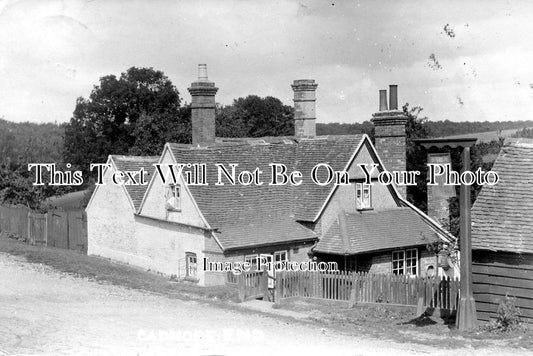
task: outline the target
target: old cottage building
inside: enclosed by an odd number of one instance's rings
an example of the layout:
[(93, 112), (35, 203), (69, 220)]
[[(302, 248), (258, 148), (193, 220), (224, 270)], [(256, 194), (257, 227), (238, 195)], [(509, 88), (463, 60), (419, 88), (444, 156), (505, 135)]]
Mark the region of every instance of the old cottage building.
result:
[(516, 303), (522, 314), (522, 320), (528, 323), (533, 323), (533, 161), (533, 139), (507, 139), (492, 169), (499, 174), (500, 182), (496, 185), (483, 187), (472, 209), (473, 289), (478, 319), (487, 321), (496, 317), (498, 306), (508, 295), (516, 298)]
[[(133, 246), (120, 260), (204, 285), (223, 284), (227, 275), (219, 272), (205, 272), (202, 267), (204, 258), (213, 261), (256, 261), (259, 256), (275, 261), (306, 261), (312, 258), (337, 262), (342, 269), (387, 273), (424, 275), (437, 267), (436, 256), (426, 251), (426, 244), (436, 241), (452, 242), (453, 238), (433, 220), (407, 202), (397, 187), (379, 184), (376, 180), (377, 172), (384, 170), (405, 170), (405, 116), (397, 108), (396, 86), (391, 88), (390, 111), (386, 97), (375, 117), (377, 151), (367, 135), (316, 136), (315, 94), (317, 86), (314, 80), (298, 80), (293, 82), (295, 113), (295, 136), (234, 139), (215, 138), (215, 95), (218, 89), (208, 80), (205, 66), (200, 65), (198, 80), (189, 87), (192, 98), (192, 145), (167, 143), (158, 162), (164, 167), (169, 164), (189, 164), (175, 182), (170, 182), (161, 174), (154, 174), (137, 209), (112, 214), (108, 209), (108, 215), (89, 224), (89, 253), (114, 258), (119, 254), (110, 255), (110, 242), (99, 226), (116, 224), (118, 219), (131, 228), (119, 237), (132, 240), (124, 245)], [(226, 175), (220, 173), (217, 165), (222, 165), (230, 173), (234, 167), (236, 174), (257, 169), (263, 172), (264, 184), (232, 184)], [(272, 164), (283, 164), (288, 172), (301, 171), (301, 184), (270, 185)], [(340, 184), (317, 184), (311, 180), (313, 167), (323, 164), (316, 178), (324, 182), (328, 175), (325, 164), (334, 171), (349, 171), (349, 180)], [(379, 164), (373, 175), (372, 184), (364, 184), (364, 173), (357, 164)], [(105, 191), (100, 188), (94, 193), (92, 206), (88, 207), (88, 213), (102, 204), (112, 204), (112, 198), (98, 198)], [(185, 177), (200, 174), (205, 178), (206, 185), (186, 185)], [(200, 173), (194, 164), (203, 164), (205, 173)]]
[(146, 170), (146, 179), (149, 180), (154, 169), (153, 164), (158, 162), (159, 157), (151, 157), (110, 155), (107, 162), (108, 168), (103, 171), (103, 184), (96, 186), (92, 196), (86, 208), (87, 215), (88, 241), (88, 254), (103, 256), (115, 260), (149, 268), (148, 258), (142, 258), (142, 240), (135, 235), (135, 216), (142, 201), (147, 185), (118, 185), (113, 183), (112, 178), (114, 172), (121, 171), (135, 171), (142, 168)]

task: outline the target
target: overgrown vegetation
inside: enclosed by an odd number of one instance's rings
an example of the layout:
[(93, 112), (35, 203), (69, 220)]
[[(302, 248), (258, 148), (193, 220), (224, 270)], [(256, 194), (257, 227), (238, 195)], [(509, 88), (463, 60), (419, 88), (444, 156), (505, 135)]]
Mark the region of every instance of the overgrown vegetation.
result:
[(497, 311), (497, 315), (496, 319), (490, 322), (489, 324), (482, 327), (483, 331), (496, 332), (511, 332), (517, 330), (521, 328), (521, 313), (519, 309), (516, 304), (516, 298), (506, 294), (505, 298), (501, 301), (498, 307)]

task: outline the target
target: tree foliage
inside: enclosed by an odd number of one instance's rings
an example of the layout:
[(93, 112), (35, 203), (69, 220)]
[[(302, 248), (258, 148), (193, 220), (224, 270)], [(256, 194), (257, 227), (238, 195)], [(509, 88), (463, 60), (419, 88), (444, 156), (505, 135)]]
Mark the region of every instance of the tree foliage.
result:
[(317, 135), (343, 135), (362, 134), (366, 134), (373, 138), (374, 134), (374, 126), (372, 122), (367, 120), (361, 123), (329, 123), (325, 124), (323, 123), (317, 123)]
[(50, 186), (33, 186), (34, 176), (27, 168), (27, 163), (56, 163), (58, 167), (62, 166), (62, 157), (64, 129), (64, 125), (58, 125), (53, 123), (39, 124), (26, 122), (16, 123), (0, 119), (0, 204), (11, 204), (16, 205), (21, 204), (36, 209), (41, 208), (41, 202), (50, 196), (70, 190), (70, 187)]
[(35, 170), (28, 171), (27, 165), (12, 166), (0, 165), (0, 204), (17, 205), (23, 205), (36, 210), (45, 210), (44, 201), (51, 196), (61, 195), (72, 191), (73, 187), (66, 185), (65, 186), (49, 185), (50, 177), (47, 173), (43, 173), (43, 177), (44, 185), (34, 185), (35, 179)]
[(129, 154), (136, 155), (160, 155), (166, 142), (187, 143), (191, 143), (191, 110), (189, 105), (178, 109), (177, 114), (173, 113), (164, 113), (151, 115), (143, 114), (138, 120), (133, 131), (133, 135), (135, 139), (132, 146), (129, 151)]
[(403, 110), (408, 119), (406, 125), (406, 167), (407, 171), (419, 171), (420, 175), (416, 186), (407, 186), (407, 199), (421, 210), (427, 211), (427, 187), (426, 185), (427, 171), (426, 161), (427, 153), (424, 148), (414, 142), (414, 140), (422, 138), (427, 138), (430, 134), (427, 124), (427, 117), (419, 117), (423, 109), (418, 106), (410, 107), (408, 102), (403, 106)]
[(286, 136), (294, 134), (294, 112), (292, 107), (283, 104), (279, 99), (269, 96), (264, 98), (254, 95), (246, 96), (248, 97), (235, 99), (231, 105), (217, 107), (216, 122), (216, 135), (220, 137), (250, 137), (273, 136)]
[(519, 138), (533, 138), (533, 128), (528, 128), (524, 127), (523, 129), (516, 132), (512, 137)]
[(179, 92), (169, 79), (160, 71), (149, 68), (140, 68), (132, 67), (118, 77), (111, 75), (100, 78), (99, 84), (94, 87), (88, 99), (80, 97), (77, 101), (73, 116), (65, 131), (65, 160), (87, 172), (90, 163), (105, 162), (108, 154), (153, 154), (162, 144), (156, 147), (149, 144), (164, 142), (173, 134), (172, 141), (184, 140), (183, 131), (175, 132), (171, 129), (177, 127), (181, 130), (185, 127), (187, 118), (181, 116), (187, 112), (181, 109)]
[[(504, 143), (504, 139), (500, 139), (489, 142), (482, 142), (478, 143), (472, 147), (470, 156), (471, 160), (471, 165), (470, 170), (475, 171), (479, 168), (485, 172), (492, 170), (493, 165)], [(460, 186), (456, 186), (456, 197), (450, 199), (449, 202), (450, 214), (449, 231), (457, 237), (459, 237), (460, 217), (460, 206), (459, 202), (460, 192)], [(451, 150), (452, 169), (458, 172), (462, 172), (462, 149), (457, 148)], [(474, 183), (471, 187), (471, 205), (473, 205), (482, 189), (484, 187)]]
[(64, 125), (60, 125), (52, 123), (39, 123), (41, 124), (27, 122), (17, 123), (0, 119), (0, 164), (7, 166), (18, 166), (33, 162), (39, 162), (58, 163), (62, 162), (64, 131)]

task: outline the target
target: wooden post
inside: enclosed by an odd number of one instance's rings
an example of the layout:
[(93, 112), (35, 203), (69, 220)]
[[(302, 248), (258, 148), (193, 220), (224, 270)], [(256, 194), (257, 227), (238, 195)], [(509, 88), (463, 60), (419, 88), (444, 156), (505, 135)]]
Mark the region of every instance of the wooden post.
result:
[[(460, 330), (470, 330), (477, 327), (477, 317), (475, 301), (472, 294), (472, 269), (471, 232), (471, 218), (470, 214), (471, 196), (471, 187), (468, 185), (461, 184), (460, 191), (460, 269), (461, 273), (460, 288), (460, 301), (457, 309), (456, 322), (456, 327)], [(462, 154), (463, 171), (470, 171), (470, 147), (464, 147)]]
[(238, 293), (238, 297), (240, 302), (244, 302), (245, 300), (245, 279), (244, 272), (238, 276), (237, 281)]
[(32, 216), (31, 217), (32, 212), (30, 209), (27, 214), (27, 235), (26, 237), (30, 245), (31, 244), (32, 244), (31, 228), (32, 226), (31, 220)]
[(270, 298), (268, 285), (269, 281), (269, 274), (267, 269), (264, 265), (260, 280), (260, 286), (263, 296), (263, 300), (266, 301), (270, 301), (271, 298)]
[(276, 303), (280, 303), (281, 297), (281, 293), (282, 283), (283, 279), (284, 271), (280, 271), (276, 273), (276, 279), (274, 282), (274, 302)]
[(418, 287), (417, 285), (418, 291), (418, 295), (417, 312), (417, 316), (421, 316), (425, 311), (424, 300), (425, 290), (425, 286), (424, 279), (419, 277), (418, 282)]
[[(471, 247), (471, 228), (470, 207), (471, 201), (470, 197), (471, 187), (462, 184), (460, 188), (460, 263), (461, 270), (460, 291), (460, 299), (457, 308), (456, 327), (462, 330), (474, 329), (477, 325), (477, 319), (475, 303), (472, 293), (472, 287), (471, 264), (472, 260)], [(433, 147), (442, 149), (446, 147), (455, 148), (463, 148), (462, 155), (463, 172), (470, 171), (470, 147), (477, 143), (477, 138), (474, 137), (470, 138), (448, 139), (418, 139), (414, 141), (429, 149)]]

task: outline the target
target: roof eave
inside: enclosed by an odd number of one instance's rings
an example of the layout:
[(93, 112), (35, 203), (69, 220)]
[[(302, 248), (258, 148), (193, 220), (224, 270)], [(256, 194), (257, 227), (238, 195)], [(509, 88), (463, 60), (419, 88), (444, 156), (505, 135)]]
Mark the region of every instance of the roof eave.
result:
[(305, 238), (301, 239), (296, 239), (288, 241), (271, 242), (262, 244), (248, 245), (239, 246), (235, 247), (231, 247), (224, 249), (224, 252), (234, 252), (240, 250), (248, 249), (261, 248), (271, 246), (287, 245), (296, 243), (307, 242), (312, 242), (318, 240), (318, 236), (314, 236), (314, 237)]

